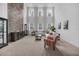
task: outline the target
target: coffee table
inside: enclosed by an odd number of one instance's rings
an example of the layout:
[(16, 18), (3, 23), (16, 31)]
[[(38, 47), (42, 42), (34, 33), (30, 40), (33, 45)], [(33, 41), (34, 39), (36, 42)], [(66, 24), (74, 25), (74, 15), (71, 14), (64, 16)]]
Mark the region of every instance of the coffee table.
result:
[(41, 40), (42, 36), (43, 35), (36, 35), (35, 38), (37, 40)]

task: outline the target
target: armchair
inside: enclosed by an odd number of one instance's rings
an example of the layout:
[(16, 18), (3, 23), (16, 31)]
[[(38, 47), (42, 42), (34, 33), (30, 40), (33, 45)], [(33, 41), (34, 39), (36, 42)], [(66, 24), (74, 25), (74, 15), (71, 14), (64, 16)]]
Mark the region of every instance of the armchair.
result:
[(58, 39), (57, 35), (56, 37), (49, 37), (46, 39), (44, 39), (44, 48), (46, 48), (46, 46), (50, 46), (48, 47), (53, 48), (54, 51), (56, 47), (56, 43)]

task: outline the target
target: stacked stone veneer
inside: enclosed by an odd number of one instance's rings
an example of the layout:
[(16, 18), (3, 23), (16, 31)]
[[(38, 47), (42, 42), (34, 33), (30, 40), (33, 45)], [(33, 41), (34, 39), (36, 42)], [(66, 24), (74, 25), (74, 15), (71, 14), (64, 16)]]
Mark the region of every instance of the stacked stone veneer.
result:
[(9, 25), (9, 32), (18, 32), (23, 30), (23, 4), (21, 3), (9, 3), (8, 6), (8, 17), (9, 21), (8, 19)]
[(21, 38), (23, 31), (23, 3), (9, 3), (8, 6), (8, 23), (9, 37), (11, 38), (8, 38), (12, 41), (14, 41), (20, 38)]

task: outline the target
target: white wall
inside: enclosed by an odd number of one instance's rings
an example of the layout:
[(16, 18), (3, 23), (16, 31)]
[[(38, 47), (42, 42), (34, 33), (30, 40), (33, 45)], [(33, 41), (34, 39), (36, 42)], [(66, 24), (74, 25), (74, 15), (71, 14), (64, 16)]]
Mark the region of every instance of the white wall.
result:
[[(69, 42), (74, 45), (78, 47), (79, 47), (79, 4), (75, 3), (76, 4), (73, 3), (71, 4), (55, 4), (55, 16), (56, 22), (55, 20), (56, 29), (59, 22), (61, 22), (61, 26), (62, 26), (61, 30), (57, 29), (57, 31), (61, 34), (61, 38), (67, 41), (68, 42)], [(69, 29), (68, 30), (64, 30), (63, 27), (63, 23), (65, 20), (69, 20)]]
[(7, 7), (7, 3), (0, 3), (0, 17), (7, 18), (8, 18), (7, 14), (8, 12)]

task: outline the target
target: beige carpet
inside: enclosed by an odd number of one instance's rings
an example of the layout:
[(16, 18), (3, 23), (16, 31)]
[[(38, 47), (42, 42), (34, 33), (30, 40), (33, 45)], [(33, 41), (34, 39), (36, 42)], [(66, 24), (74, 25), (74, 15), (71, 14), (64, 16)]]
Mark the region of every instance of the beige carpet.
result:
[(70, 45), (66, 44), (68, 42), (60, 41), (57, 43), (57, 47), (55, 51), (54, 51), (51, 49), (47, 47), (46, 49), (42, 46), (44, 46), (43, 39), (39, 41), (37, 41), (36, 42), (35, 37), (31, 36), (27, 36), (15, 42), (11, 43), (9, 43), (9, 45), (1, 49), (0, 50), (0, 55), (3, 56), (57, 56), (70, 55), (79, 55), (79, 48), (77, 48), (69, 44)]

